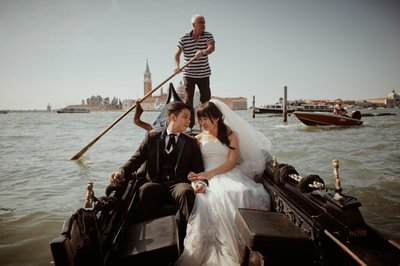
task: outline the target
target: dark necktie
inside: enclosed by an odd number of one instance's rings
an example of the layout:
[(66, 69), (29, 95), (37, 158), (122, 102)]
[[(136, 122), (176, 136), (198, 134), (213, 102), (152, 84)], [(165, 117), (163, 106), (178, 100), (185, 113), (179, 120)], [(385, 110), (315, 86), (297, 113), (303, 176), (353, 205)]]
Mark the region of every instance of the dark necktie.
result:
[(175, 142), (175, 136), (177, 135), (173, 134), (169, 134), (169, 139), (166, 149), (167, 153), (168, 152), (172, 151), (174, 148), (176, 143)]

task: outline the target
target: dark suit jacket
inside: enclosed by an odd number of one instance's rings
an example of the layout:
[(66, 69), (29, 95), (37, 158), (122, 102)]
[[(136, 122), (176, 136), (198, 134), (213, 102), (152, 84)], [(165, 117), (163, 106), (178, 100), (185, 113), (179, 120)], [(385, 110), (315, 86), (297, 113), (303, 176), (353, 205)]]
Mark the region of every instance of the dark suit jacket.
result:
[[(160, 131), (151, 131), (146, 134), (146, 136), (135, 153), (121, 168), (124, 172), (126, 177), (128, 178), (141, 167), (144, 162), (147, 162), (146, 168), (147, 176), (151, 181), (156, 181), (160, 171), (160, 162), (162, 154), (165, 149), (165, 142), (166, 130)], [(204, 166), (200, 149), (196, 139), (182, 132), (179, 136), (175, 149), (177, 149), (177, 161), (175, 165), (175, 178), (180, 181), (189, 182), (186, 177), (191, 170), (196, 173), (204, 171)]]

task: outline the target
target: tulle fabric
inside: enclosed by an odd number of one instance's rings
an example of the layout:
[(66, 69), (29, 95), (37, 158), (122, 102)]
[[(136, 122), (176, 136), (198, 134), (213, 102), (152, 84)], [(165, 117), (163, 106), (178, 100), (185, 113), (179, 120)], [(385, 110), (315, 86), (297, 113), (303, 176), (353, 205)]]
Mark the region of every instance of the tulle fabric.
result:
[[(184, 243), (184, 251), (176, 263), (176, 265), (188, 265), (192, 266), (200, 265), (204, 266), (239, 265), (244, 252), (244, 243), (236, 226), (235, 221), (235, 217), (237, 208), (252, 208), (264, 210), (270, 210), (270, 197), (261, 184), (255, 182), (242, 173), (236, 166), (233, 170), (215, 176), (209, 180), (209, 185), (205, 193), (197, 193), (195, 204), (188, 222), (187, 233)], [(210, 170), (224, 163), (227, 159), (229, 148), (217, 140), (214, 142), (206, 142), (201, 144), (201, 147), (206, 171)]]
[(212, 99), (211, 101), (217, 106), (224, 116), (224, 121), (234, 132), (239, 140), (240, 156), (238, 167), (244, 174), (251, 178), (252, 178), (263, 173), (266, 162), (272, 160), (272, 157), (269, 151), (271, 148), (271, 142), (264, 134), (257, 130), (241, 117), (233, 111), (224, 103), (216, 99)]

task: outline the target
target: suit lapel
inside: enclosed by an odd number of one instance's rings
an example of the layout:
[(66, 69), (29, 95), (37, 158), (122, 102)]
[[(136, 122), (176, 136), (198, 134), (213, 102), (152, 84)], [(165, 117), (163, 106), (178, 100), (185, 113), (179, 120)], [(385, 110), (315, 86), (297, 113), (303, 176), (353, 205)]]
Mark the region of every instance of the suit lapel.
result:
[(160, 172), (160, 165), (163, 155), (163, 154), (165, 151), (165, 142), (166, 134), (167, 134), (165, 129), (163, 132), (162, 130), (161, 136), (158, 140), (157, 151), (157, 158), (156, 166), (157, 168), (156, 175), (157, 177)]

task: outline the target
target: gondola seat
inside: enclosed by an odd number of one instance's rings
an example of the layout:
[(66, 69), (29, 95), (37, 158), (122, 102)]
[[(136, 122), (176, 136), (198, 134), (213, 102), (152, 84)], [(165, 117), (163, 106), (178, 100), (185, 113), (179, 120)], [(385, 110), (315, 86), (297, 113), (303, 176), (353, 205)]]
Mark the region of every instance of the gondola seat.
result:
[(246, 244), (246, 249), (242, 265), (248, 265), (251, 251), (260, 253), (263, 257), (265, 265), (313, 265), (312, 251), (313, 249), (311, 240), (293, 223), (282, 213), (270, 212), (259, 210), (241, 208), (237, 210), (235, 221), (240, 233)]
[(169, 265), (175, 261), (180, 255), (178, 228), (176, 219), (174, 215), (170, 215), (168, 216), (162, 217), (131, 225), (125, 233), (121, 243), (119, 258), (119, 265)]

